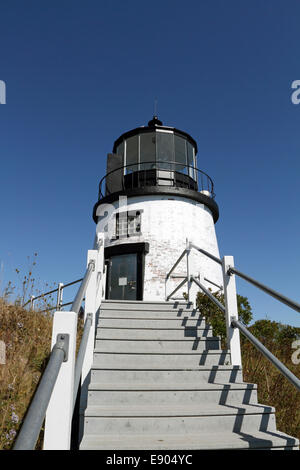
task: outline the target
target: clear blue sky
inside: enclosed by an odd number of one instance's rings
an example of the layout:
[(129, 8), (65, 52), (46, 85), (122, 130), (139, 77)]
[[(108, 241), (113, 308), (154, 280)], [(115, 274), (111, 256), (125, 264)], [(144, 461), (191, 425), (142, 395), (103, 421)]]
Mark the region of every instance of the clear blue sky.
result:
[[(291, 83), (300, 78), (299, 44), (300, 40), (300, 4), (298, 0), (257, 0), (144, 1), (64, 0), (40, 1), (2, 0), (0, 39), (1, 48), (0, 77), (7, 85), (7, 105), (0, 105), (1, 207), (0, 253), (1, 271), (1, 289), (10, 280), (17, 282), (15, 267), (26, 273), (29, 257), (38, 252), (38, 261), (35, 271), (38, 286), (73, 280), (81, 276), (85, 269), (87, 249), (92, 247), (95, 225), (92, 219), (92, 209), (97, 197), (98, 181), (104, 174), (106, 156), (118, 136), (129, 129), (146, 124), (153, 114), (154, 99), (158, 100), (158, 115), (165, 125), (177, 127), (191, 134), (199, 144), (198, 165), (213, 178), (220, 215), (216, 228), (221, 254), (234, 255), (236, 267), (300, 302), (299, 206), (300, 196), (300, 106), (291, 103)], [(239, 280), (238, 292), (249, 297), (256, 318), (266, 318), (300, 326), (300, 315)]]

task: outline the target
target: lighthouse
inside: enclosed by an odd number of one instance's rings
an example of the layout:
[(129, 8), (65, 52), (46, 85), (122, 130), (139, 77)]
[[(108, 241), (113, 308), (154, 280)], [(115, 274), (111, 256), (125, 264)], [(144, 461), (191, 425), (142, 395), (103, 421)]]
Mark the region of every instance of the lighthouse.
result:
[[(165, 126), (155, 115), (148, 124), (125, 132), (114, 143), (112, 152), (107, 155), (106, 173), (100, 181), (98, 198), (93, 211), (93, 218), (96, 224), (96, 244), (98, 235), (104, 236), (106, 276), (105, 296), (106, 300), (157, 301), (182, 299), (187, 298), (194, 303), (198, 289), (197, 285), (183, 282), (191, 275), (199, 278), (204, 286), (214, 291), (218, 290), (222, 284), (222, 274), (220, 266), (196, 250), (187, 250), (170, 277), (168, 273), (190, 242), (213, 255), (220, 257), (215, 229), (215, 225), (219, 217), (219, 210), (215, 198), (213, 180), (197, 165), (202, 166), (202, 159), (198, 157), (197, 142), (186, 132), (173, 127)], [(169, 297), (179, 284), (183, 284), (173, 296)]]

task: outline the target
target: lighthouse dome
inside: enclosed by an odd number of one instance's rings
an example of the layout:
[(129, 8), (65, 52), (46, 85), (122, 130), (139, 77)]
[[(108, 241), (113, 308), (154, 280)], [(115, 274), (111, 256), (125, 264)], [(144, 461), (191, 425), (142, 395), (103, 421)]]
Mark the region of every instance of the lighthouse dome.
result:
[[(164, 300), (166, 296), (166, 274), (185, 248), (187, 238), (215, 256), (219, 255), (214, 225), (219, 217), (218, 207), (214, 199), (214, 188), (212, 179), (202, 170), (197, 167), (197, 143), (188, 133), (173, 127), (166, 126), (155, 116), (145, 125), (123, 133), (114, 143), (112, 151), (107, 157), (107, 170), (99, 185), (99, 197), (94, 209), (93, 217), (97, 225), (97, 233), (104, 233), (107, 270), (106, 298), (110, 299), (153, 300)], [(221, 268), (197, 253), (193, 253), (189, 259), (191, 272), (198, 272), (200, 268), (205, 270), (214, 285), (221, 285)], [(182, 276), (186, 270), (183, 262), (178, 264), (178, 277)], [(177, 279), (168, 279), (168, 288), (172, 288)], [(197, 289), (193, 286), (194, 296)]]

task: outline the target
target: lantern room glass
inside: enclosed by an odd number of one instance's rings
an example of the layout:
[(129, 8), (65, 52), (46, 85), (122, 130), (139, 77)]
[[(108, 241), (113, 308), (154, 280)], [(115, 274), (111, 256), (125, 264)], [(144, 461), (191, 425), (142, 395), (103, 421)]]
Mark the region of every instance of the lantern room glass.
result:
[(154, 130), (153, 132), (143, 132), (129, 137), (120, 143), (116, 149), (116, 153), (124, 155), (123, 159), (124, 163), (124, 174), (135, 172), (141, 170), (159, 169), (179, 172), (187, 175), (196, 181), (197, 179), (196, 164), (195, 149), (191, 142), (186, 138), (178, 133), (171, 131)]

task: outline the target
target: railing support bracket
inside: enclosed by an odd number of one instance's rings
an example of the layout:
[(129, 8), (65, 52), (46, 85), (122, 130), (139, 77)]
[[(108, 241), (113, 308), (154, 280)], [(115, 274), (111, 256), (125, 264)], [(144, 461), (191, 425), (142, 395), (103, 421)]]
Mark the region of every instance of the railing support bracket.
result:
[(63, 350), (64, 354), (64, 358), (63, 362), (67, 362), (68, 360), (69, 345), (69, 341), (70, 337), (69, 334), (66, 334), (62, 333), (64, 334), (59, 334), (57, 335), (55, 348)]

